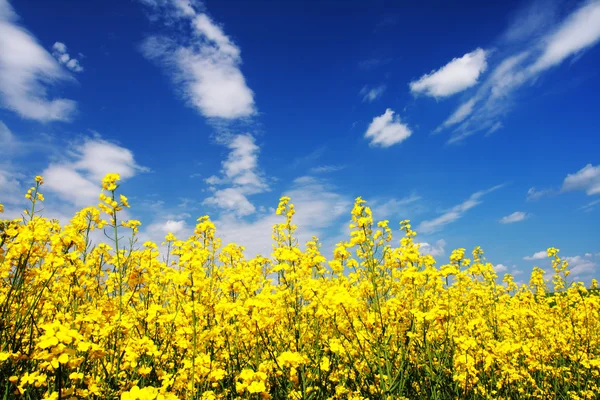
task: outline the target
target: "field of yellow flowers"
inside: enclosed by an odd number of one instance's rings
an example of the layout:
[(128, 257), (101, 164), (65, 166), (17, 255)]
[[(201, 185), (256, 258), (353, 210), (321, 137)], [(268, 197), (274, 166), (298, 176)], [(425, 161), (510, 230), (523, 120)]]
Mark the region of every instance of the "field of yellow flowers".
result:
[[(0, 220), (0, 399), (14, 399), (363, 399), (597, 399), (600, 388), (600, 296), (580, 283), (568, 283), (568, 266), (553, 247), (547, 250), (554, 269), (553, 283), (546, 285), (542, 269), (534, 268), (528, 285), (518, 286), (509, 274), (500, 279), (477, 247), (469, 257), (462, 248), (454, 251), (447, 263), (437, 263), (430, 255), (421, 255), (408, 220), (400, 223), (403, 235), (397, 248), (392, 245), (392, 233), (387, 221), (375, 223), (365, 202), (359, 198), (352, 209), (349, 241), (338, 244), (329, 262), (320, 252), (318, 239), (300, 245), (294, 238), (294, 206), (284, 196), (277, 210), (282, 222), (273, 227), (273, 254), (246, 259), (241, 245), (222, 246), (215, 227), (208, 217), (199, 218), (193, 236), (181, 240), (170, 234), (165, 238), (166, 253), (161, 256), (156, 243), (136, 241), (140, 221), (120, 221), (120, 212), (129, 205), (126, 197), (118, 193), (118, 174), (105, 176), (99, 206), (81, 209), (66, 226), (39, 216), (43, 179), (39, 177), (26, 196), (32, 203), (23, 220)], [(111, 240), (90, 245), (90, 232), (101, 228)]]

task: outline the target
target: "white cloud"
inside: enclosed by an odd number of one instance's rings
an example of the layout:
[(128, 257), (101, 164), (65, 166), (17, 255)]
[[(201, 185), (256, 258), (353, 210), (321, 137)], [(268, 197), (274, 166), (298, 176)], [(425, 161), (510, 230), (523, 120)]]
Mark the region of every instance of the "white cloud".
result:
[(67, 52), (67, 47), (64, 43), (60, 42), (55, 42), (52, 48), (53, 50), (52, 54), (57, 60), (61, 64), (65, 66), (70, 70), (74, 72), (81, 72), (85, 69), (80, 65), (80, 60), (70, 56)]
[(531, 256), (527, 256), (522, 259), (530, 261), (535, 260), (546, 259), (547, 257), (547, 252), (545, 251), (540, 251), (535, 253)]
[[(500, 49), (507, 56), (498, 64), (473, 97), (472, 108), (464, 104), (439, 127), (436, 131), (454, 126), (449, 143), (459, 142), (476, 133), (482, 131), (489, 133), (515, 105), (514, 96), (516, 91), (528, 83), (532, 85), (542, 73), (552, 67), (594, 45), (600, 40), (600, 0), (586, 2), (561, 22), (555, 23), (556, 12), (536, 12), (534, 7), (525, 17), (525, 21), (518, 20), (506, 35), (508, 41), (501, 44), (508, 47)], [(527, 25), (522, 29), (516, 29), (515, 26), (522, 26)]]
[(61, 98), (50, 98), (47, 93), (49, 88), (58, 82), (73, 79), (60, 66), (44, 48), (40, 46), (34, 36), (16, 23), (17, 16), (7, 0), (0, 0), (0, 106), (13, 111), (23, 118), (37, 120), (43, 122), (58, 120), (63, 121), (69, 121), (76, 109), (76, 103), (72, 100)]
[(502, 264), (496, 264), (494, 267), (495, 272), (498, 273), (502, 273), (508, 271), (508, 267)]
[(256, 145), (253, 136), (246, 134), (231, 136), (226, 141), (226, 145), (230, 150), (227, 159), (222, 162), (221, 177), (211, 176), (204, 181), (210, 185), (229, 185), (230, 187), (219, 189), (214, 188), (212, 196), (204, 200), (203, 204), (215, 206), (224, 210), (232, 212), (238, 216), (250, 215), (256, 211), (255, 206), (248, 200), (247, 196), (268, 191), (269, 187), (263, 175), (258, 168), (258, 155), (260, 148)]
[[(149, 234), (153, 236), (161, 235), (161, 238), (165, 236), (169, 233), (173, 233), (176, 237), (187, 230), (186, 222), (183, 220), (168, 220), (163, 222), (158, 222), (151, 224), (145, 229), (145, 233)], [(156, 240), (159, 244), (162, 240)]]
[(508, 224), (522, 221), (528, 218), (529, 216), (527, 213), (518, 211), (511, 214), (500, 219), (499, 222), (503, 224)]
[(580, 190), (585, 191), (587, 195), (591, 195), (600, 194), (600, 165), (594, 167), (592, 164), (588, 164), (583, 168), (574, 174), (570, 174), (563, 180), (562, 191), (567, 191)]
[(445, 97), (458, 93), (477, 84), (479, 76), (487, 69), (486, 54), (485, 50), (479, 48), (459, 58), (455, 58), (447, 64), (438, 70), (424, 75), (419, 79), (409, 83), (410, 89), (413, 94), (424, 94), (429, 96), (438, 98)]
[(427, 234), (439, 231), (443, 229), (443, 227), (463, 217), (466, 212), (478, 205), (482, 203), (481, 198), (485, 195), (502, 187), (504, 185), (498, 185), (489, 189), (477, 192), (473, 194), (465, 201), (453, 207), (435, 219), (423, 221), (419, 225), (416, 231)]
[(432, 245), (426, 242), (418, 243), (420, 246), (420, 253), (426, 255), (430, 255), (434, 257), (439, 257), (445, 255), (445, 248), (446, 244), (445, 240), (441, 239)]
[(120, 174), (122, 180), (133, 177), (136, 173), (148, 170), (136, 164), (132, 152), (125, 148), (98, 138), (85, 140), (82, 144), (77, 145), (68, 154), (68, 159), (60, 162), (50, 164), (42, 173), (45, 181), (44, 187), (54, 192), (63, 199), (79, 207), (94, 205), (98, 203), (98, 196), (101, 190), (100, 185), (101, 179), (109, 172)]
[(545, 46), (543, 52), (536, 61), (530, 68), (533, 74), (559, 64), (568, 57), (581, 51), (597, 43), (600, 39), (600, 1), (590, 1), (570, 15), (562, 25), (553, 33), (545, 39)]
[(365, 137), (370, 139), (370, 146), (377, 146), (386, 148), (398, 143), (400, 143), (410, 137), (412, 133), (409, 127), (401, 122), (399, 116), (394, 116), (394, 111), (388, 108), (382, 116), (375, 117), (369, 126), (365, 134)]
[[(164, 36), (149, 36), (140, 47), (145, 57), (158, 63), (163, 66), (174, 82), (178, 91), (191, 107), (193, 107), (206, 117), (233, 119), (251, 116), (256, 113), (253, 92), (247, 85), (240, 68), (242, 62), (239, 49), (215, 22), (210, 19), (206, 14), (197, 12), (195, 3), (178, 0), (166, 1), (143, 1), (143, 3), (152, 7), (163, 17), (171, 27), (184, 24), (187, 28), (171, 34), (178, 39), (171, 39)], [(172, 19), (178, 20), (179, 24), (169, 24)]]
[(386, 85), (381, 85), (373, 87), (366, 85), (361, 89), (360, 94), (363, 98), (363, 102), (372, 102), (376, 100), (382, 96), (386, 89)]

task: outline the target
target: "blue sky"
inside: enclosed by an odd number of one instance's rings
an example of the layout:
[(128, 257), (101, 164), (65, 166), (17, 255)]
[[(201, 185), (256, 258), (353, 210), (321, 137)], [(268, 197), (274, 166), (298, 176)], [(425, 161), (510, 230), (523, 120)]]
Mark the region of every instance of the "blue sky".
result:
[(131, 0), (80, 1), (0, 0), (0, 200), (8, 217), (18, 217), (25, 205), (23, 196), (35, 174), (45, 175), (46, 215), (66, 221), (79, 208), (96, 203), (100, 179), (106, 172), (119, 172), (123, 178), (122, 192), (131, 199), (132, 209), (127, 216), (143, 220), (142, 237), (160, 241), (169, 230), (182, 237), (189, 234), (197, 217), (210, 214), (224, 240), (245, 245), (249, 254), (269, 253), (271, 225), (278, 220), (273, 211), (281, 195), (290, 195), (296, 207), (301, 242), (316, 234), (323, 240), (325, 253), (346, 236), (352, 200), (361, 195), (372, 206), (376, 219), (388, 219), (395, 228), (400, 220), (411, 219), (425, 250), (445, 260), (453, 248), (481, 245), (499, 272), (513, 272), (523, 280), (534, 265), (549, 268), (540, 252), (553, 245), (571, 260), (577, 280), (596, 278), (600, 259), (600, 68), (600, 1), (468, 2), (450, 5), (445, 2), (351, 1)]

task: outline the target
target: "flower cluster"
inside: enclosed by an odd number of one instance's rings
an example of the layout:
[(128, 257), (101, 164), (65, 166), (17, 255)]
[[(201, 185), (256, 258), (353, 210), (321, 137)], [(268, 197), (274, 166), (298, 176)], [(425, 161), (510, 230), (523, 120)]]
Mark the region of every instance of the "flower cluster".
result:
[[(446, 263), (421, 253), (409, 220), (400, 222), (401, 238), (395, 246), (389, 221), (375, 222), (366, 201), (358, 197), (352, 210), (349, 239), (337, 244), (329, 261), (322, 253), (317, 237), (302, 245), (296, 240), (295, 210), (290, 198), (282, 198), (276, 212), (283, 219), (273, 227), (273, 253), (246, 259), (242, 245), (221, 243), (211, 218), (200, 217), (190, 238), (178, 238), (168, 233), (162, 248), (153, 242), (138, 243), (139, 220), (120, 221), (123, 209), (129, 207), (128, 199), (118, 192), (119, 175), (110, 173), (103, 180), (99, 206), (82, 209), (64, 227), (39, 215), (41, 176), (26, 194), (32, 205), (22, 220), (0, 220), (0, 397), (30, 399), (404, 399), (595, 399), (600, 391), (600, 301), (595, 280), (590, 288), (569, 280), (568, 264), (554, 247), (547, 249), (554, 271), (533, 270), (528, 283), (518, 285), (510, 274), (499, 278), (479, 247), (470, 254), (463, 248), (454, 250)], [(103, 228), (111, 240), (91, 246), (90, 233)], [(124, 230), (130, 236), (124, 245)]]

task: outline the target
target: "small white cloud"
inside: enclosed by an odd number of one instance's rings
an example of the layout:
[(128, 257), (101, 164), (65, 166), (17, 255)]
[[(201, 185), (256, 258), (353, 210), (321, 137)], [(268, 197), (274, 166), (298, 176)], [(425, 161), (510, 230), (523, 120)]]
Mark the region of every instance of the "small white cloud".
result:
[(360, 94), (363, 98), (363, 102), (372, 102), (376, 100), (382, 96), (386, 89), (386, 85), (381, 85), (373, 87), (366, 85), (361, 89)]
[(523, 259), (528, 261), (546, 259), (547, 257), (547, 252), (545, 251), (540, 251), (535, 253), (531, 256), (527, 256), (523, 258)]
[(420, 253), (424, 255), (430, 255), (434, 257), (439, 257), (445, 255), (445, 248), (446, 244), (445, 240), (441, 239), (435, 242), (436, 243), (432, 245), (426, 242), (418, 243), (420, 246)]
[(239, 49), (215, 22), (205, 14), (196, 12), (194, 4), (181, 0), (171, 2), (143, 1), (169, 22), (176, 19), (176, 24), (167, 23), (169, 27), (184, 26), (191, 28), (191, 34), (185, 29), (171, 33), (170, 38), (163, 36), (150, 36), (142, 43), (141, 50), (145, 57), (160, 64), (171, 77), (178, 91), (191, 107), (196, 108), (203, 116), (227, 119), (235, 119), (255, 115), (254, 93), (247, 85), (240, 68), (242, 62)]
[(518, 211), (511, 214), (500, 219), (499, 222), (503, 224), (508, 224), (522, 221), (528, 218), (529, 216), (527, 213)]
[(466, 212), (482, 203), (481, 198), (485, 195), (503, 187), (503, 185), (498, 185), (489, 189), (472, 194), (467, 200), (453, 207), (440, 216), (434, 219), (421, 222), (416, 231), (427, 234), (439, 231), (446, 225), (451, 223), (463, 217)]
[(506, 266), (502, 264), (496, 264), (494, 267), (495, 272), (498, 273), (503, 273), (507, 271), (508, 271), (509, 268)]
[(600, 194), (600, 165), (596, 166), (592, 166), (592, 164), (587, 164), (586, 166), (574, 174), (570, 174), (563, 180), (562, 191), (567, 191), (580, 190), (585, 191), (587, 195), (591, 195)]
[(6, 0), (0, 0), (0, 106), (13, 111), (23, 118), (44, 122), (55, 121), (69, 121), (76, 109), (76, 103), (72, 100), (61, 98), (50, 99), (47, 95), (48, 88), (61, 81), (66, 81), (72, 79), (69, 75), (37, 41), (33, 35), (15, 22), (19, 18)]
[(382, 116), (375, 117), (369, 126), (365, 134), (366, 138), (370, 139), (370, 146), (377, 146), (386, 148), (398, 143), (400, 143), (410, 137), (412, 133), (409, 127), (401, 122), (399, 116), (394, 116), (394, 111), (388, 108)]
[(53, 50), (52, 54), (61, 64), (65, 66), (69, 69), (74, 72), (81, 72), (84, 70), (79, 61), (75, 58), (70, 56), (67, 52), (67, 47), (64, 43), (60, 42), (55, 42), (52, 48)]
[(413, 94), (424, 94), (429, 96), (438, 98), (445, 97), (458, 93), (477, 84), (479, 76), (487, 69), (486, 50), (479, 48), (472, 52), (468, 53), (461, 57), (454, 59), (438, 70), (424, 75), (419, 79), (409, 83), (410, 89)]

